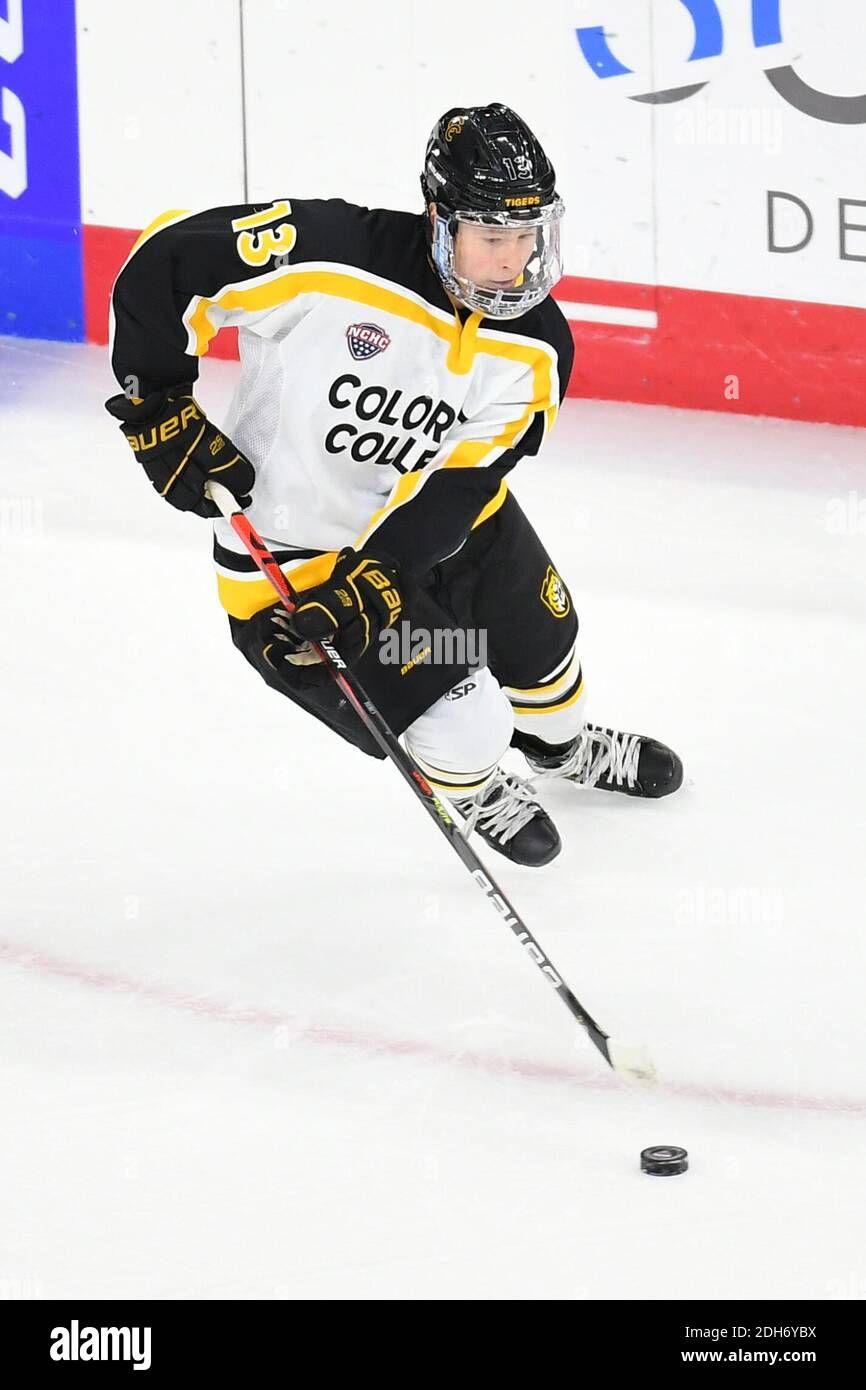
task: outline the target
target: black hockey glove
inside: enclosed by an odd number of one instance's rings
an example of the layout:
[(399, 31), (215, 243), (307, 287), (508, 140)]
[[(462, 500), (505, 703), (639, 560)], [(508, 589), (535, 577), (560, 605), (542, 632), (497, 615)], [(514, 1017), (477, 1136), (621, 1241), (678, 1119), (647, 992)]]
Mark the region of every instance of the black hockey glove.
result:
[(340, 654), (348, 664), (357, 661), (375, 642), (380, 632), (398, 621), (404, 608), (400, 582), (394, 563), (346, 548), (340, 552), (329, 581), (299, 593), (297, 607), (292, 617), (292, 624), (299, 635), (311, 641), (332, 638)]
[(260, 638), (264, 643), (262, 655), (274, 669), (280, 669), (279, 663), (284, 661), (294, 666), (306, 666), (322, 664), (323, 658), (316, 654), (308, 641), (297, 634), (292, 626), (293, 618), (280, 602), (261, 612), (255, 617)]
[(176, 508), (205, 517), (217, 517), (220, 510), (204, 495), (205, 484), (210, 479), (223, 483), (243, 507), (249, 505), (255, 477), (253, 465), (208, 419), (192, 395), (192, 387), (188, 384), (168, 388), (151, 394), (140, 401), (120, 393), (106, 401), (107, 411), (122, 423), (120, 427), (156, 491)]

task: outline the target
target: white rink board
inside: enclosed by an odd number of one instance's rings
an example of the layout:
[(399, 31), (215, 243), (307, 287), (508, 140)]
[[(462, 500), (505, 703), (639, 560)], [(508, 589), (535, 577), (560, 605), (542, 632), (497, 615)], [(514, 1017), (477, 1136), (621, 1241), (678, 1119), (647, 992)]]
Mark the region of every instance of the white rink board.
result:
[[(524, 114), (554, 158), (569, 213), (565, 232), (566, 274), (845, 305), (866, 305), (866, 231), (847, 230), (840, 255), (840, 199), (848, 223), (865, 222), (864, 118), (844, 124), (802, 113), (774, 89), (764, 72), (791, 63), (798, 79), (830, 97), (858, 97), (866, 86), (866, 38), (860, 0), (778, 0), (781, 43), (757, 44), (744, 0), (581, 0), (552, 0), (531, 12), (515, 0), (441, 0), (434, 10), (416, 0), (333, 0), (324, 8), (287, 0), (246, 0), (243, 9), (245, 104), (242, 100), (240, 0), (153, 0), (142, 23), (138, 0), (79, 0), (79, 56), (84, 220), (111, 226), (141, 226), (166, 207), (211, 205), (240, 199), (327, 196), (407, 209), (419, 206), (418, 174), (425, 140), (434, 119), (451, 105), (504, 100)], [(633, 72), (601, 79), (585, 60), (574, 30), (601, 26), (616, 60)], [(706, 20), (696, 29), (691, 11), (718, 16), (721, 51), (689, 60), (699, 38), (708, 49)], [(685, 99), (659, 104), (632, 100), (638, 94), (702, 83), (703, 88)], [(768, 191), (790, 195), (774, 200), (776, 246), (769, 250)], [(765, 28), (777, 0), (762, 0)], [(803, 250), (789, 251), (810, 229)]]
[(215, 206), (243, 200), (243, 132), (238, 0), (77, 0), (77, 30), (82, 216), (84, 223), (141, 229), (165, 209)]
[(446, 0), (433, 11), (418, 0), (386, 0), (374, 5), (332, 0), (325, 11), (288, 4), (251, 4), (246, 13), (247, 113), (250, 194), (266, 200), (286, 190), (295, 197), (338, 196), (366, 205), (420, 210), (419, 176), (425, 143), (434, 122), (449, 106), (504, 101), (523, 114), (552, 157), (569, 214), (564, 229), (567, 274), (653, 281), (651, 128), (647, 112), (621, 102), (620, 121), (611, 123), (591, 110), (581, 84), (597, 85), (577, 67), (569, 4), (558, 0), (534, 9), (531, 40), (526, 40), (526, 6)]
[[(687, 101), (653, 107), (658, 283), (683, 288), (866, 306), (865, 264), (839, 258), (839, 199), (866, 199), (866, 125), (822, 122), (793, 109), (774, 89), (763, 70), (793, 62), (799, 76), (822, 90), (843, 95), (866, 91), (866, 38), (862, 9), (838, 0), (817, 7), (812, 0), (783, 0), (784, 43), (756, 50), (747, 20), (749, 7), (736, 0), (724, 0), (725, 54), (693, 65), (707, 85)], [(802, 251), (769, 251), (768, 193), (790, 194), (808, 206), (814, 227)], [(795, 246), (808, 231), (807, 214), (788, 198), (773, 199), (775, 246)], [(654, 5), (654, 53), (665, 50), (668, 5)], [(866, 233), (847, 233), (847, 251), (866, 256)], [(866, 209), (851, 208), (848, 221), (866, 223)], [(663, 88), (674, 73), (658, 73), (653, 85)], [(837, 19), (845, 10), (853, 17), (847, 28)]]

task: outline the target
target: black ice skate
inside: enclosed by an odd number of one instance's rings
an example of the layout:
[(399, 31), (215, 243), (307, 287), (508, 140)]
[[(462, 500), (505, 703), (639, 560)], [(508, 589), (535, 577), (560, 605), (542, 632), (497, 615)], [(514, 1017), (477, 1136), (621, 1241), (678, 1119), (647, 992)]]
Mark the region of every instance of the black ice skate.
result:
[(663, 744), (645, 736), (625, 733), (587, 723), (572, 744), (552, 748), (534, 737), (517, 734), (514, 741), (524, 754), (534, 775), (539, 778), (561, 777), (584, 786), (619, 792), (633, 797), (660, 798), (676, 791), (683, 782), (683, 765), (677, 754)]
[(529, 866), (542, 866), (550, 862), (561, 851), (561, 841), (553, 822), (534, 797), (534, 790), (530, 782), (499, 769), (490, 784), (475, 798), (454, 801), (454, 805), (465, 821), (464, 833), (467, 837), (474, 829), (489, 846), (518, 864)]

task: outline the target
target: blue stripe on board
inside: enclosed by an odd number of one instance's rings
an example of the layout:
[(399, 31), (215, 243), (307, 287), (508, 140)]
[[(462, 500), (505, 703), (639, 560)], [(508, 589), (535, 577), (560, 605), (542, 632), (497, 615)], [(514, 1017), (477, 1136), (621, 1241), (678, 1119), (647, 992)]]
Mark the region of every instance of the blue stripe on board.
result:
[(83, 340), (84, 328), (75, 16), (75, 0), (24, 0), (20, 5), (9, 2), (0, 37), (0, 333), (68, 340)]

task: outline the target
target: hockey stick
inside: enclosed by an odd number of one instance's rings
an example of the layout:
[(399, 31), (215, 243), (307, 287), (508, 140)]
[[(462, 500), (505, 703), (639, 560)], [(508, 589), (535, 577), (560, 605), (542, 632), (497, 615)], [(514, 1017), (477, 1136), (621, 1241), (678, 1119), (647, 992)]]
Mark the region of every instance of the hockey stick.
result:
[[(324, 661), (333, 679), (384, 753), (396, 766), (470, 873), (473, 879), (555, 989), (572, 1015), (588, 1033), (593, 1043), (614, 1071), (627, 1080), (655, 1080), (655, 1069), (645, 1049), (624, 1047), (614, 1043), (583, 1007), (542, 950), (505, 894), (480, 860), (446, 807), (411, 760), (379, 712), (366, 695), (330, 641), (324, 639), (319, 643), (312, 643), (312, 648)], [(219, 483), (207, 482), (206, 493), (232, 527), (262, 573), (269, 581), (289, 613), (295, 610), (294, 594), (278, 564), (229, 491)]]

